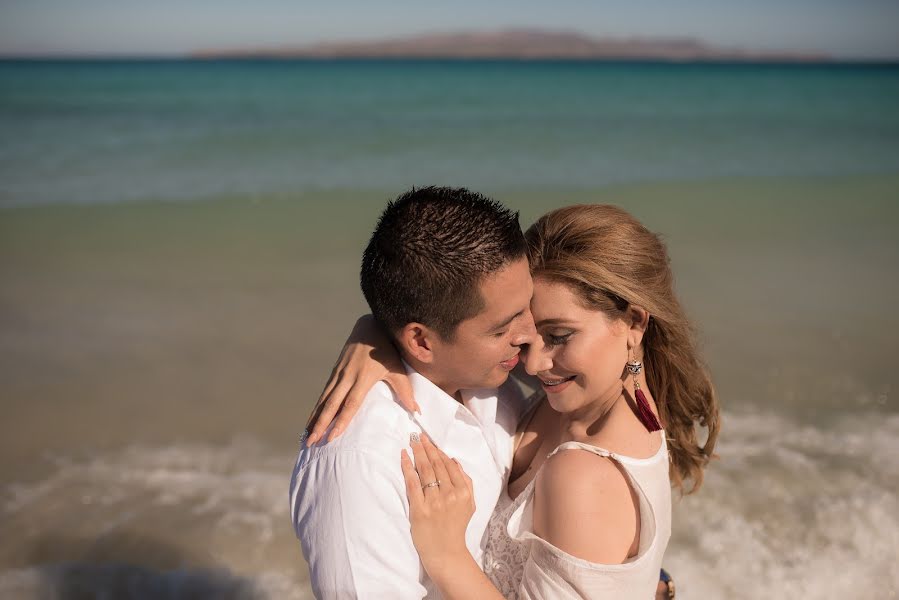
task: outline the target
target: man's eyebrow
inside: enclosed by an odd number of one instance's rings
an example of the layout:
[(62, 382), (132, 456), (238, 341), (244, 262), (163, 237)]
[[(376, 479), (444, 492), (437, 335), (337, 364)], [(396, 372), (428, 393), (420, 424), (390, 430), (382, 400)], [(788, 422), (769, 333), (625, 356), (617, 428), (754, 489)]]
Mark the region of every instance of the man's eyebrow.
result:
[(524, 313), (524, 310), (521, 310), (505, 320), (503, 322), (495, 324), (491, 329), (491, 331), (503, 328), (510, 324), (512, 321), (520, 316)]

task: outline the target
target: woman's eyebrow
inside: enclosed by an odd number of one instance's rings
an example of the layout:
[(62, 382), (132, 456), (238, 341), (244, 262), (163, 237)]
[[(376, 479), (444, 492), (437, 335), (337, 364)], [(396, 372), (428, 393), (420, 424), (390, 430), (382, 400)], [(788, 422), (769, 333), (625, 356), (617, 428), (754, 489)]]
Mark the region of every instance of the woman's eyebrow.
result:
[(538, 327), (550, 325), (571, 324), (573, 323), (567, 319), (561, 318), (550, 318), (546, 319), (542, 319), (534, 324)]

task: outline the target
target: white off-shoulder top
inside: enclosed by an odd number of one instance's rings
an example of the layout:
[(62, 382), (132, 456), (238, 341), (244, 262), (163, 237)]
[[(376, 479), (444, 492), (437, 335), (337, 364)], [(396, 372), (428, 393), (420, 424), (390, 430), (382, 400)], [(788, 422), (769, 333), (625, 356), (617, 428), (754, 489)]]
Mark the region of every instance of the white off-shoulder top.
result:
[(649, 458), (641, 459), (620, 455), (599, 447), (577, 442), (566, 442), (557, 447), (549, 456), (566, 449), (579, 449), (610, 458), (622, 466), (639, 498), (640, 510), (640, 536), (638, 553), (624, 563), (610, 565), (594, 563), (570, 555), (534, 534), (532, 516), (536, 476), (514, 501), (504, 491), (490, 520), (484, 564), (485, 572), (505, 598), (526, 600), (547, 599), (559, 600), (580, 599), (654, 599), (662, 560), (671, 532), (671, 495), (668, 454), (664, 431), (660, 431), (662, 442), (656, 454)]

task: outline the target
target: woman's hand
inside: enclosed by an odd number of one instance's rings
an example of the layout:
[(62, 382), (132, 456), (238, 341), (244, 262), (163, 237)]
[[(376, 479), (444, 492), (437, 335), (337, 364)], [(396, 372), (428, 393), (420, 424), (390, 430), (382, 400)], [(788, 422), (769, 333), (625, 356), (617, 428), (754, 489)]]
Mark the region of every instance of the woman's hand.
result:
[(371, 315), (365, 315), (358, 320), (344, 346), (327, 383), (306, 425), (307, 436), (305, 445), (310, 446), (318, 441), (339, 412), (327, 441), (331, 441), (342, 433), (358, 410), (365, 396), (378, 381), (385, 381), (392, 389), (401, 404), (408, 410), (415, 412), (420, 410), (413, 397), (411, 385), (399, 355), (390, 340)]
[(471, 557), (465, 542), (465, 533), (469, 522), (475, 511), (474, 495), (471, 480), (463, 471), (459, 463), (449, 457), (435, 446), (426, 435), (413, 434), (411, 446), (415, 459), (414, 466), (404, 448), (401, 454), (401, 466), (403, 471), (410, 508), (411, 531), (414, 543), (423, 564), (431, 577), (435, 579), (439, 576), (438, 569), (455, 563), (453, 559), (463, 558), (470, 561)]

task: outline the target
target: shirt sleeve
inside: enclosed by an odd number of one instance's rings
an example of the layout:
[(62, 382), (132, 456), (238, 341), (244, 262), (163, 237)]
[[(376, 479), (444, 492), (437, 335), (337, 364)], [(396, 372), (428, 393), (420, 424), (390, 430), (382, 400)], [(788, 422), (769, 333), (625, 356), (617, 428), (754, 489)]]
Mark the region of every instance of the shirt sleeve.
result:
[(309, 567), (310, 581), (315, 597), (321, 599), (355, 599), (394, 598), (399, 600), (423, 598), (429, 592), (423, 584), (424, 572), (411, 537), (407, 498), (398, 453), (395, 464), (390, 464), (383, 456), (357, 449), (337, 449), (321, 455), (298, 467), (292, 492), (293, 522)]

